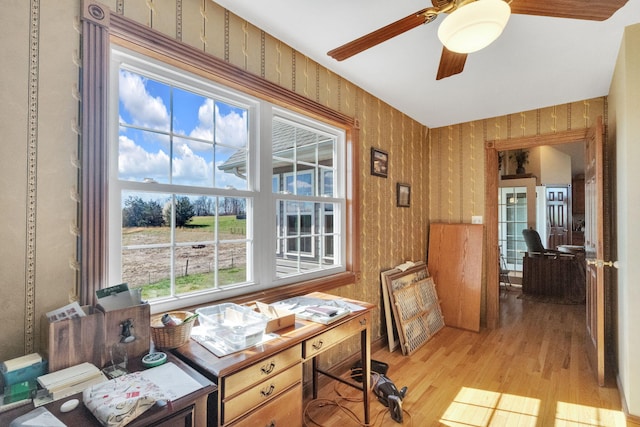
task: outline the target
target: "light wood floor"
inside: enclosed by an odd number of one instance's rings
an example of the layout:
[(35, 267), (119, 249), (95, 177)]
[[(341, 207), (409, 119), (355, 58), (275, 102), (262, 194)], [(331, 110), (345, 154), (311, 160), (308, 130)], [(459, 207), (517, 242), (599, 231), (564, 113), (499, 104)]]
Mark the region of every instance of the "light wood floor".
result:
[[(389, 364), (388, 376), (398, 388), (408, 386), (408, 392), (403, 402), (405, 426), (611, 426), (640, 425), (625, 422), (617, 389), (614, 384), (598, 388), (588, 363), (583, 344), (585, 337), (585, 306), (536, 303), (518, 299), (519, 292), (512, 291), (501, 294), (501, 328), (491, 331), (484, 329), (478, 333), (449, 328), (439, 331), (432, 339), (410, 356), (403, 356), (399, 349), (391, 354), (386, 347), (373, 353), (372, 358)], [(317, 401), (309, 404), (306, 420), (308, 426), (359, 426), (359, 422), (331, 403)], [(362, 404), (356, 400), (360, 392), (332, 381), (321, 390), (319, 397), (339, 401), (363, 420)], [(372, 394), (371, 417), (374, 426), (399, 426), (389, 417), (387, 409)], [(337, 396), (354, 397), (355, 402), (347, 402)]]

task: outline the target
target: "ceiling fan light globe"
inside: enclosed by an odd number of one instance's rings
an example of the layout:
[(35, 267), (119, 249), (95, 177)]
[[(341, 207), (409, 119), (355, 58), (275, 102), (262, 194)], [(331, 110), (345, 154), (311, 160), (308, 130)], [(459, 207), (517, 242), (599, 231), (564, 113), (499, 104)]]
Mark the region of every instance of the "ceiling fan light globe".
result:
[(507, 24), (511, 11), (510, 7), (504, 0), (479, 0), (454, 10), (447, 16), (438, 28), (438, 36), (443, 45), (450, 51), (460, 53), (471, 53), (483, 49), (498, 38)]

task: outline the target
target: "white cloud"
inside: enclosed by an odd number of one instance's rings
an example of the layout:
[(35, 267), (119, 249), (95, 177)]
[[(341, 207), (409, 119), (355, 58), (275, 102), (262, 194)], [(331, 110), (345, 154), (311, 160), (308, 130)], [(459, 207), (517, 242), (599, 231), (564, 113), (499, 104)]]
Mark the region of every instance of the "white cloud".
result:
[(198, 124), (195, 129), (190, 132), (190, 136), (196, 138), (203, 139), (209, 141), (213, 140), (213, 99), (206, 99), (204, 103), (199, 107), (198, 114)]
[(119, 158), (118, 162), (119, 172), (119, 176), (125, 179), (141, 180), (145, 178), (152, 178), (162, 182), (168, 182), (169, 158), (168, 154), (161, 150), (156, 153), (147, 152), (128, 137), (121, 135), (119, 138)]
[(181, 183), (187, 183), (193, 185), (200, 185), (204, 186), (211, 185), (212, 181), (212, 173), (210, 164), (206, 161), (204, 157), (196, 155), (187, 144), (175, 144), (174, 147), (173, 174), (174, 180)]
[(217, 105), (216, 108), (216, 142), (235, 147), (245, 147), (247, 140), (247, 122), (246, 111), (241, 115), (234, 111), (233, 111), (225, 116), (220, 115)]
[(123, 70), (120, 72), (119, 89), (119, 97), (125, 108), (130, 115), (135, 125), (147, 127), (153, 129), (169, 130), (170, 118), (168, 111), (161, 98), (151, 96), (147, 91), (145, 86), (144, 79), (140, 76)]

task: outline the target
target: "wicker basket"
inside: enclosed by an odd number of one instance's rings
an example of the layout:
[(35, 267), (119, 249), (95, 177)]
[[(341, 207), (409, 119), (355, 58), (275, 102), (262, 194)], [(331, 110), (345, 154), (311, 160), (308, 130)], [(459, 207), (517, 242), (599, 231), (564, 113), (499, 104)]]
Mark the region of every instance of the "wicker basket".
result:
[[(152, 317), (151, 322), (151, 335), (155, 347), (163, 349), (171, 349), (176, 348), (186, 343), (190, 338), (191, 330), (195, 321), (193, 320), (186, 323), (181, 323), (175, 326), (164, 326), (161, 320), (163, 314)], [(193, 313), (186, 311), (173, 311), (168, 313), (172, 317), (181, 321), (189, 316), (193, 315)]]

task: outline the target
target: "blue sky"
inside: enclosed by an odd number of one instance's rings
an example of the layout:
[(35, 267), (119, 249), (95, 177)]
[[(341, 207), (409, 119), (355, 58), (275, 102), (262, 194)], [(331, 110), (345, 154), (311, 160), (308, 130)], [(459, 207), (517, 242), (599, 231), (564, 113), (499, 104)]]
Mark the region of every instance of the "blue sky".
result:
[[(162, 183), (170, 183), (170, 158), (173, 144), (173, 183), (196, 186), (211, 187), (215, 178), (215, 186), (223, 188), (229, 186), (240, 189), (247, 188), (245, 181), (233, 175), (221, 172), (217, 167), (238, 150), (247, 147), (248, 130), (248, 114), (247, 110), (180, 89), (173, 88), (173, 115), (171, 109), (171, 87), (125, 70), (121, 70), (119, 84), (119, 122), (145, 128), (141, 130), (120, 126), (119, 137), (119, 178), (127, 180), (142, 181), (146, 178)], [(174, 137), (170, 138), (168, 134), (158, 132), (169, 132), (173, 126)]]

